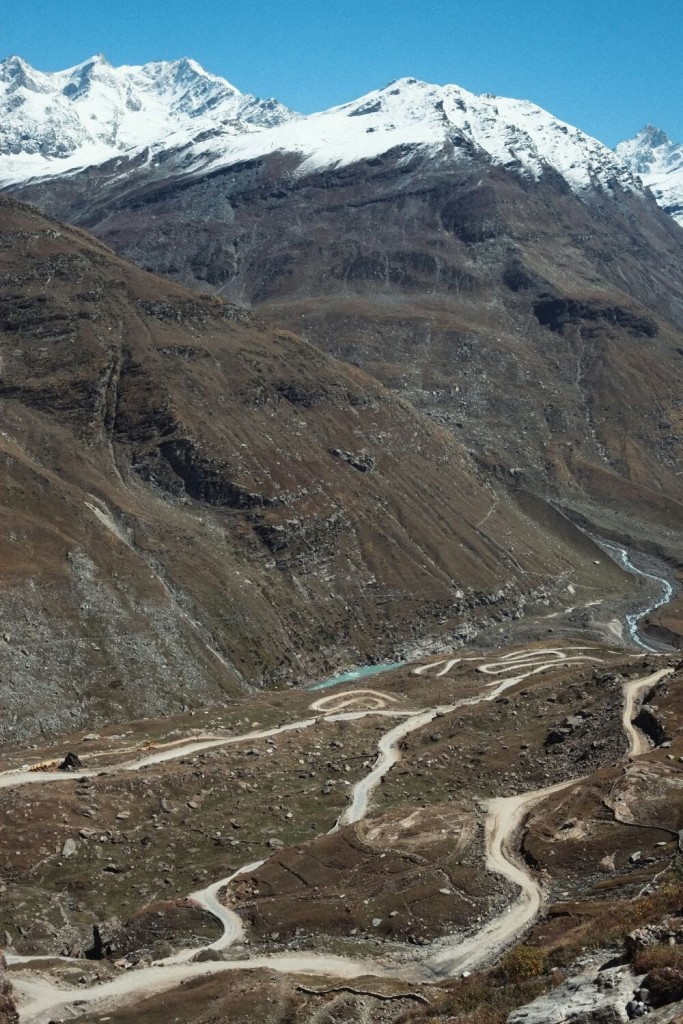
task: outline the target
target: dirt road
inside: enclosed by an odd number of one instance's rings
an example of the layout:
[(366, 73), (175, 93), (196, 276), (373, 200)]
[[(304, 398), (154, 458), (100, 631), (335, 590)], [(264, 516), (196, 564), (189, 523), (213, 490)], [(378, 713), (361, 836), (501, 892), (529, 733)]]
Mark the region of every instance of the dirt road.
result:
[[(451, 936), (418, 953), (414, 964), (398, 966), (381, 960), (294, 953), (259, 956), (244, 960), (192, 963), (197, 950), (186, 950), (152, 966), (130, 971), (114, 979), (89, 988), (63, 989), (30, 972), (38, 966), (37, 960), (26, 964), (27, 971), (13, 978), (23, 1024), (45, 1024), (59, 1007), (75, 1017), (82, 1008), (108, 1009), (136, 998), (170, 990), (189, 978), (226, 971), (265, 968), (288, 974), (314, 974), (346, 979), (368, 976), (403, 979), (422, 984), (477, 968), (494, 958), (531, 923), (543, 907), (543, 889), (515, 851), (517, 837), (526, 815), (551, 795), (580, 784), (581, 777), (513, 797), (490, 799), (486, 804), (486, 868), (520, 887), (519, 897), (505, 911), (469, 937)], [(335, 826), (361, 821), (367, 815), (373, 793), (382, 778), (400, 758), (400, 742), (405, 736), (431, 722), (437, 714), (447, 714), (461, 707), (492, 700), (522, 678), (581, 655), (576, 653), (540, 652), (551, 660), (543, 662), (526, 651), (480, 666), (486, 674), (497, 675), (504, 664), (516, 674), (523, 665), (526, 671), (488, 684), (484, 693), (457, 702), (415, 712), (378, 709), (340, 713), (320, 720), (347, 720), (371, 715), (406, 715), (406, 719), (384, 734), (379, 741), (377, 759), (371, 771), (353, 788), (350, 805)], [(222, 922), (223, 935), (207, 948), (224, 951), (244, 934), (239, 917), (218, 900), (218, 892), (239, 875), (255, 871), (262, 862), (254, 862), (189, 897)], [(648, 748), (644, 738), (638, 734), (631, 720), (637, 695), (674, 670), (663, 669), (644, 678), (630, 681), (624, 688), (623, 726), (629, 740), (630, 756), (636, 756)], [(311, 719), (230, 739), (230, 743), (276, 734), (288, 728), (308, 728), (319, 719)], [(144, 763), (153, 764), (172, 756), (181, 757), (186, 747), (152, 754)], [(353, 690), (338, 695), (342, 703), (353, 696)], [(116, 770), (139, 770), (138, 762), (133, 766), (118, 766)]]
[(646, 735), (635, 728), (633, 724), (634, 712), (634, 706), (639, 697), (644, 691), (653, 686), (661, 679), (673, 673), (673, 668), (666, 668), (653, 673), (645, 678), (628, 681), (624, 687), (624, 706), (622, 720), (623, 727), (629, 741), (629, 756), (634, 757), (642, 755), (650, 749), (650, 744)]
[[(463, 707), (492, 701), (509, 688), (532, 675), (547, 671), (559, 665), (581, 661), (602, 661), (599, 658), (581, 653), (596, 648), (580, 647), (566, 649), (524, 650), (478, 666), (477, 671), (490, 675), (500, 675), (512, 671), (517, 673), (498, 682), (487, 684), (488, 691), (475, 696), (415, 713), (408, 721), (401, 723), (381, 737), (378, 746), (378, 756), (371, 772), (354, 786), (351, 792), (351, 803), (338, 820), (333, 831), (345, 825), (361, 821), (367, 814), (371, 797), (381, 780), (401, 758), (400, 743), (407, 735), (431, 722), (438, 716), (450, 714)], [(450, 659), (447, 663), (447, 669), (438, 672), (436, 676), (443, 676), (445, 671), (453, 667), (460, 659)], [(422, 673), (428, 665), (414, 670), (414, 674)], [(442, 660), (431, 665), (445, 664)]]

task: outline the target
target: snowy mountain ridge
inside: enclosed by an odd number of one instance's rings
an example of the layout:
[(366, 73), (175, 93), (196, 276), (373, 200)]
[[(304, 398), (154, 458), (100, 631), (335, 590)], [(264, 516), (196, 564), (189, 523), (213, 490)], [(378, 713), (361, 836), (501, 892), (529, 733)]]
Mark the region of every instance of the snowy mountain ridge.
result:
[[(636, 179), (607, 147), (530, 102), (484, 94), (479, 96), (455, 85), (437, 86), (411, 78), (402, 78), (353, 102), (302, 118), (296, 123), (283, 124), (258, 137), (238, 140), (240, 159), (278, 150), (292, 151), (301, 154), (300, 174), (378, 157), (396, 147), (426, 147), (435, 155), (457, 160), (459, 151), (471, 146), (488, 155), (492, 162), (538, 179), (548, 167), (554, 169), (576, 192), (591, 186), (609, 188), (616, 184), (626, 189), (639, 189)], [(235, 154), (216, 153), (213, 164), (217, 167), (233, 161)]]
[(210, 74), (190, 59), (114, 68), (100, 55), (65, 71), (50, 73), (36, 71), (20, 58), (14, 56), (0, 63), (0, 185), (6, 186), (72, 172), (123, 156), (133, 158), (145, 153), (148, 161), (164, 167), (166, 173), (197, 173), (276, 153), (293, 154), (296, 176), (376, 158), (391, 150), (425, 150), (436, 159), (465, 160), (468, 153), (484, 154), (493, 163), (536, 180), (550, 170), (560, 175), (575, 193), (589, 189), (641, 191), (640, 181), (624, 159), (596, 140), (530, 102), (468, 92), (455, 85), (437, 86), (406, 77), (350, 103), (307, 116), (298, 115), (274, 100), (263, 101), (242, 93), (222, 78)]
[(646, 125), (635, 137), (618, 144), (615, 151), (633, 173), (637, 174), (645, 186), (651, 190), (660, 206), (683, 226), (683, 144), (676, 144), (661, 130), (651, 125)]
[(121, 154), (133, 155), (146, 149), (159, 150), (188, 143), (208, 128), (229, 136), (261, 130), (298, 116), (274, 100), (263, 101), (242, 93), (225, 80), (206, 71), (189, 59), (115, 68), (100, 54), (79, 65), (60, 72), (39, 73), (19, 57), (11, 57), (0, 63), (0, 181), (5, 183), (58, 174), (101, 163)]

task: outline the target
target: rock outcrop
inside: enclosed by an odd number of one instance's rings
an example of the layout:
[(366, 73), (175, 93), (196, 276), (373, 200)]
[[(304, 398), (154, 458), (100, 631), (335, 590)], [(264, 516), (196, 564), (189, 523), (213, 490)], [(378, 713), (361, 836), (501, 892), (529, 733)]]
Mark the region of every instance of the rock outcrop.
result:
[(634, 990), (639, 986), (628, 968), (618, 967), (599, 972), (594, 968), (576, 976), (526, 1006), (514, 1011), (509, 1015), (507, 1024), (624, 1024), (629, 1018), (626, 1007), (633, 999)]

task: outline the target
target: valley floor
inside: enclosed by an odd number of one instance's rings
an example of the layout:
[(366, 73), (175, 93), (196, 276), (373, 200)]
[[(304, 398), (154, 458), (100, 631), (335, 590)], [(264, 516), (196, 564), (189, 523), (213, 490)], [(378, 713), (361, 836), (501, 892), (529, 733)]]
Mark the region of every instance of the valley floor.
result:
[[(405, 665), (372, 678), (372, 688), (345, 684), (330, 690), (263, 695), (203, 713), (202, 729), (186, 720), (132, 723), (125, 735), (72, 736), (68, 744), (83, 762), (73, 775), (59, 770), (47, 749), (24, 764), (7, 764), (0, 776), (2, 819), (13, 824), (1, 841), (7, 870), (0, 894), (0, 920), (21, 1021), (39, 1024), (68, 1017), (119, 1013), (154, 1020), (162, 1001), (189, 984), (200, 987), (191, 1020), (203, 1001), (201, 985), (214, 985), (229, 1021), (286, 1018), (252, 1016), (230, 1000), (254, 976), (253, 998), (262, 1013), (260, 975), (280, 976), (302, 1020), (320, 1020), (306, 1002), (323, 998), (301, 979), (325, 977), (332, 997), (375, 1001), (384, 1015), (434, 1003), (519, 947), (519, 939), (560, 956), (567, 936), (538, 937), (560, 900), (573, 902), (568, 932), (585, 930), (585, 918), (655, 890), (674, 876), (683, 811), (677, 762), (683, 758), (683, 723), (676, 656), (636, 655), (576, 636), (557, 644), (468, 651)], [(227, 971), (239, 984), (220, 982)]]

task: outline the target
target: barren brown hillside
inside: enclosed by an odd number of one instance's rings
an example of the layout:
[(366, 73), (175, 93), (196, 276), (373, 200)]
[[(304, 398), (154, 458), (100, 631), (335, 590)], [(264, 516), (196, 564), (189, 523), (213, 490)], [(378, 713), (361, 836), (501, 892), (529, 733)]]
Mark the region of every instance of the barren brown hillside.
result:
[(490, 467), (530, 489), (557, 498), (615, 536), (680, 558), (683, 355), (683, 230), (645, 195), (614, 187), (576, 193), (550, 168), (535, 182), (511, 168), (494, 167), (479, 150), (431, 155), (400, 147), (372, 160), (306, 175), (293, 173), (294, 157), (279, 152), (210, 173), (185, 174), (181, 167), (113, 164), (17, 188), (19, 194), (60, 217), (88, 228), (138, 265), (257, 309), (336, 357), (363, 368), (449, 430)]
[(622, 586), (624, 576), (614, 567), (594, 565), (595, 548), (540, 502), (522, 508), (503, 487), (493, 487), (451, 435), (359, 370), (344, 365), (239, 307), (198, 295), (133, 268), (93, 239), (4, 198), (0, 260), (2, 448), (2, 724), (4, 739), (213, 701), (244, 686), (299, 681), (375, 657), (393, 655), (430, 637), (468, 635), (477, 624), (521, 615), (527, 602), (546, 601), (584, 577), (608, 589)]

